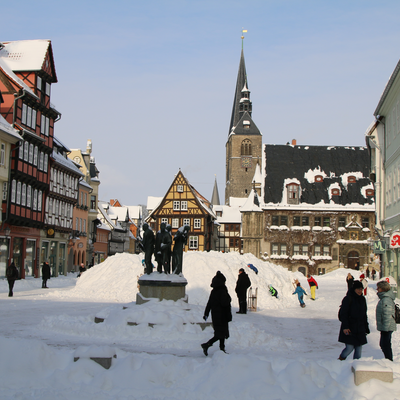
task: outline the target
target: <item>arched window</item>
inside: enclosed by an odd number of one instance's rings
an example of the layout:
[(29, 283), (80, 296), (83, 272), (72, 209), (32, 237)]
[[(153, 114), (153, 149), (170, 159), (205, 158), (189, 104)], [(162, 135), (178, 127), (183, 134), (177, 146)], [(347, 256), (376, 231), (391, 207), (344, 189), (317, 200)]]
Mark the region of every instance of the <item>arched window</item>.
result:
[(247, 139), (246, 139), (242, 141), (241, 148), (241, 155), (243, 156), (248, 155), (252, 155), (252, 150), (251, 141)]

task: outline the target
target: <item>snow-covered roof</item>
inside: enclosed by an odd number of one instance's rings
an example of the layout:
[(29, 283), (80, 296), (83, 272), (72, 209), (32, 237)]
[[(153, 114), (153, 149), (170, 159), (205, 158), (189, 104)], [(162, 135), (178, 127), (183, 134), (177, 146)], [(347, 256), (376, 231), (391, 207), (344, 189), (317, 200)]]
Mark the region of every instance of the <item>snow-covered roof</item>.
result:
[(132, 219), (141, 219), (142, 213), (142, 207), (140, 206), (126, 206), (128, 209), (129, 213), (129, 217)]
[(150, 211), (154, 210), (161, 202), (163, 198), (164, 197), (158, 197), (148, 196), (147, 201), (147, 209)]
[(257, 192), (252, 189), (245, 203), (240, 209), (241, 212), (250, 212), (248, 211), (255, 212), (262, 212), (261, 203), (261, 201), (259, 197)]
[(22, 139), (17, 130), (16, 130), (6, 121), (4, 117), (0, 114), (0, 130), (18, 140), (13, 140), (13, 142), (15, 142)]
[(217, 212), (215, 213), (221, 212), (223, 216), (217, 216), (217, 222), (221, 224), (222, 223), (241, 223), (241, 216), (240, 209), (239, 207), (224, 205), (218, 205), (213, 207), (214, 212)]
[(80, 185), (89, 189), (93, 189), (86, 181), (85, 179), (81, 179), (79, 182), (79, 186)]
[(4, 48), (0, 50), (0, 57), (12, 71), (34, 71), (42, 69), (46, 54), (51, 41), (49, 40), (21, 40), (19, 41), (2, 42)]
[(54, 161), (55, 162), (59, 164), (82, 177), (84, 176), (83, 174), (69, 158), (66, 158), (60, 154), (53, 150), (52, 156), (51, 156)]

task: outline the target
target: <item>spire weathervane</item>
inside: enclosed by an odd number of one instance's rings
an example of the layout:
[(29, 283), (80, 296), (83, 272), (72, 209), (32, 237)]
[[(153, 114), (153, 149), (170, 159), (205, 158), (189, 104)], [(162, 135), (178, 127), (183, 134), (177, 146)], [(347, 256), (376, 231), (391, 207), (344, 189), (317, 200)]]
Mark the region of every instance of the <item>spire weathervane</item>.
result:
[(242, 33), (241, 37), (242, 41), (242, 50), (243, 48), (243, 43), (244, 37), (244, 33), (247, 33), (247, 30), (242, 28)]

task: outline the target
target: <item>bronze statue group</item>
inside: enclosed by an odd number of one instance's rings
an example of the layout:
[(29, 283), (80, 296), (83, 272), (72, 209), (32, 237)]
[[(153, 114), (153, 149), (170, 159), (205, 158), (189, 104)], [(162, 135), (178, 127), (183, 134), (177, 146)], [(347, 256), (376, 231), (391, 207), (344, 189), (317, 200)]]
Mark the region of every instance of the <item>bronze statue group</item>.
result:
[[(187, 242), (189, 226), (183, 226), (179, 228), (173, 238), (171, 234), (171, 226), (161, 222), (160, 229), (155, 235), (146, 222), (143, 226), (144, 235), (139, 245), (145, 254), (144, 262), (146, 274), (151, 274), (153, 270), (152, 258), (153, 254), (157, 263), (157, 272), (167, 274), (171, 274), (171, 258), (172, 260), (172, 273), (178, 275), (182, 274), (183, 252), (185, 246)], [(172, 241), (174, 241), (173, 251), (171, 251)]]

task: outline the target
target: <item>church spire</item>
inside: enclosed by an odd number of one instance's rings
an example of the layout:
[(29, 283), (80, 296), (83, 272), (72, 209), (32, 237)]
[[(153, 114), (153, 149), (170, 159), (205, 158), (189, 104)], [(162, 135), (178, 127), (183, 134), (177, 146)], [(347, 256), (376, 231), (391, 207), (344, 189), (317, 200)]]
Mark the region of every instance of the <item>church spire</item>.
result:
[(252, 105), (250, 98), (250, 92), (248, 88), (247, 76), (246, 71), (243, 48), (243, 38), (244, 40), (243, 32), (247, 32), (247, 30), (242, 30), (242, 47), (238, 73), (236, 86), (233, 105), (230, 125), (228, 134), (231, 134), (232, 128), (236, 126), (242, 116), (244, 111), (248, 111), (251, 117)]
[(215, 177), (215, 181), (212, 196), (211, 200), (211, 204), (214, 206), (216, 205), (220, 205), (220, 202), (218, 189), (216, 175)]

